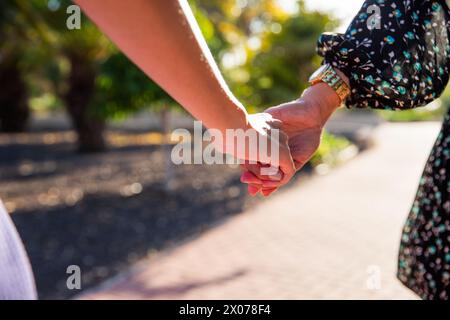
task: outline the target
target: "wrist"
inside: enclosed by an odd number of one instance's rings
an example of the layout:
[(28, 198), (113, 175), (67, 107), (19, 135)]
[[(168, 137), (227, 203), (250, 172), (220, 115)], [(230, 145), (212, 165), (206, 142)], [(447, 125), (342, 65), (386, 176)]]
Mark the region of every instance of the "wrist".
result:
[(317, 83), (304, 91), (300, 99), (304, 101), (308, 106), (314, 108), (315, 110), (317, 124), (322, 127), (324, 126), (327, 121), (334, 111), (340, 107), (341, 101), (339, 97), (333, 89), (325, 83)]
[(342, 80), (346, 83), (349, 88), (350, 88), (350, 81), (348, 77), (340, 70), (336, 68), (334, 68), (335, 71)]
[(350, 89), (347, 77), (339, 70), (334, 67), (329, 63), (325, 63), (312, 74), (309, 79), (309, 83), (313, 86), (320, 83), (326, 83), (330, 87), (331, 87), (341, 102), (344, 102), (347, 97), (350, 93)]
[(209, 125), (205, 125), (211, 129), (213, 128), (219, 130), (225, 136), (227, 129), (243, 129), (245, 130), (249, 128), (248, 114), (245, 108), (239, 103), (232, 101), (226, 101), (220, 108), (221, 112), (221, 116), (213, 115)]

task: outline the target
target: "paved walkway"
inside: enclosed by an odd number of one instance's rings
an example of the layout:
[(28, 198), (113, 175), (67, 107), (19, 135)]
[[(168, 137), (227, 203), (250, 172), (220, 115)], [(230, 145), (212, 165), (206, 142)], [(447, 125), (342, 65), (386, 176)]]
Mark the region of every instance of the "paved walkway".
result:
[(328, 174), (305, 181), (268, 199), (255, 208), (236, 217), (188, 242), (143, 261), (128, 273), (109, 281), (103, 286), (80, 297), (84, 299), (324, 299), (414, 299), (414, 295), (395, 279), (396, 258), (401, 229), (414, 196), (417, 183), (428, 154), (439, 129), (439, 123), (412, 123), (408, 124), (382, 124), (374, 133), (375, 146), (351, 161)]

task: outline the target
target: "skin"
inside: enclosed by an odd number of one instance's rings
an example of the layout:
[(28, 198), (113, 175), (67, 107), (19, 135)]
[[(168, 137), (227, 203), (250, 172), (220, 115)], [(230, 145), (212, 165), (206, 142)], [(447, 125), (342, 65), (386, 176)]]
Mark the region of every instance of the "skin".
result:
[[(300, 170), (304, 165), (312, 156), (319, 146), (323, 128), (327, 121), (335, 110), (341, 105), (341, 101), (335, 91), (325, 83), (319, 83), (305, 90), (300, 99), (267, 109), (265, 112), (270, 113), (273, 117), (282, 121), (282, 125), (281, 129), (288, 135), (291, 152), (297, 170)], [(241, 177), (241, 181), (248, 184), (248, 193), (255, 196), (259, 191), (266, 197), (278, 189), (282, 185), (286, 183), (283, 181), (274, 181), (265, 176), (258, 175), (259, 169), (258, 165), (246, 164), (242, 166), (243, 171)], [(340, 70), (336, 70), (340, 77), (349, 85), (349, 80)]]
[[(144, 72), (166, 91), (197, 119), (201, 120), (206, 127), (220, 130), (224, 135), (226, 129), (256, 130), (259, 139), (274, 141), (270, 131), (281, 126), (280, 121), (275, 119), (268, 113), (249, 116), (244, 108), (232, 94), (222, 77), (188, 5), (186, 0), (77, 0), (75, 1), (108, 37)], [(241, 151), (230, 148), (226, 143), (220, 146), (221, 151), (232, 154), (237, 158), (252, 161), (260, 161), (280, 168), (282, 173), (277, 175), (282, 178), (278, 183), (285, 184), (295, 173), (295, 169), (288, 145), (287, 135), (282, 134), (275, 142), (279, 151), (279, 163), (271, 163), (271, 159), (261, 157), (260, 153), (247, 146)]]

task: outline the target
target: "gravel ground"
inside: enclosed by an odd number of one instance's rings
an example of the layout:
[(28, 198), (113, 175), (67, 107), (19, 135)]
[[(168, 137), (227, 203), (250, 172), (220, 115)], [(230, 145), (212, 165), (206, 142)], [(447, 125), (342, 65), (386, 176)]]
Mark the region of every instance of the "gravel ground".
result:
[(196, 235), (235, 214), (239, 213), (256, 201), (262, 201), (247, 196), (245, 187), (239, 181), (239, 169), (226, 166), (183, 165), (175, 167), (175, 182), (171, 191), (164, 189), (166, 155), (159, 145), (143, 145), (112, 147), (107, 153), (86, 155), (74, 153), (73, 134), (69, 132), (35, 133), (13, 136), (0, 135), (0, 196), (10, 212), (28, 251), (35, 273), (40, 299), (65, 299), (81, 292), (68, 290), (66, 286), (66, 270), (69, 265), (79, 265), (82, 271), (82, 290), (87, 289), (122, 271), (138, 260), (162, 249)]

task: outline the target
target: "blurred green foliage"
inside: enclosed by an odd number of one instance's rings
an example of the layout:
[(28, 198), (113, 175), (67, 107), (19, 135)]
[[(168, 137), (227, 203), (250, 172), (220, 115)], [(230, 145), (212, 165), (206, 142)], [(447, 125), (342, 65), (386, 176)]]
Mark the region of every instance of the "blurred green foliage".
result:
[(298, 98), (303, 90), (307, 87), (309, 75), (319, 66), (320, 60), (316, 54), (316, 42), (321, 33), (328, 28), (332, 28), (335, 24), (328, 16), (317, 12), (311, 13), (302, 10), (298, 14), (272, 23), (270, 29), (261, 36), (261, 50), (252, 53), (253, 59), (247, 61), (242, 70), (248, 74), (248, 81), (236, 81), (233, 86), (238, 96), (250, 106), (260, 109)]
[(350, 147), (355, 148), (350, 141), (343, 137), (335, 136), (326, 132), (324, 132), (322, 136), (321, 143), (318, 149), (313, 156), (310, 161), (311, 165), (315, 167), (321, 164), (325, 164), (329, 167), (335, 166), (339, 164), (341, 156), (340, 156), (343, 151)]
[[(244, 104), (250, 111), (260, 111), (266, 108), (298, 97), (307, 85), (307, 79), (310, 73), (320, 64), (320, 60), (315, 51), (317, 40), (320, 34), (326, 30), (331, 30), (337, 26), (337, 21), (325, 14), (317, 12), (310, 12), (306, 10), (302, 1), (298, 1), (298, 10), (295, 14), (283, 11), (276, 0), (250, 0), (244, 1), (222, 0), (215, 0), (205, 1), (199, 0), (190, 2), (196, 12), (204, 12), (201, 16), (196, 16), (202, 30), (233, 92)], [(208, 23), (204, 25), (202, 16), (208, 17)]]
[(165, 107), (179, 108), (175, 101), (163, 90), (157, 84), (152, 81), (138, 68), (133, 64), (121, 52), (117, 52), (112, 55), (100, 65), (98, 78), (96, 78), (95, 89), (96, 94), (93, 99), (92, 104), (100, 107), (93, 109), (97, 114), (105, 118), (116, 119), (122, 119), (146, 107), (150, 107), (155, 110)]

